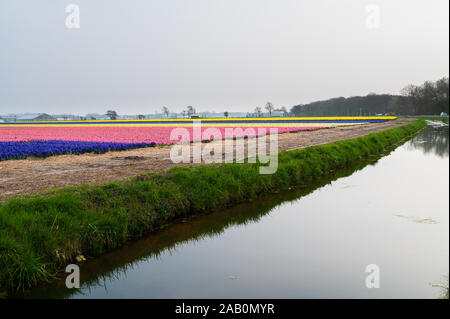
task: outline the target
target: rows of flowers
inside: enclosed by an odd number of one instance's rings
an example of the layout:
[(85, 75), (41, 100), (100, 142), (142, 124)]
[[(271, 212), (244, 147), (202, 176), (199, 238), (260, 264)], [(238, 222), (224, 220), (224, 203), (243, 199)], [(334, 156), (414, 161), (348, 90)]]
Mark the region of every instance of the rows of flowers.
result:
[(30, 156), (46, 156), (62, 154), (80, 154), (88, 152), (101, 153), (109, 151), (151, 146), (158, 144), (172, 144), (179, 141), (171, 138), (171, 132), (178, 127), (182, 127), (188, 132), (190, 141), (200, 141), (204, 131), (212, 127), (216, 128), (223, 137), (229, 137), (226, 130), (230, 127), (242, 129), (234, 131), (233, 137), (238, 138), (244, 135), (253, 136), (260, 134), (259, 128), (265, 128), (267, 132), (271, 128), (277, 128), (279, 133), (314, 130), (336, 126), (388, 121), (396, 117), (309, 117), (305, 118), (296, 117), (292, 118), (218, 119), (202, 119), (202, 134), (194, 134), (193, 120), (137, 120), (115, 121), (92, 121), (8, 122), (0, 123), (0, 160), (19, 158), (26, 158)]
[[(0, 142), (20, 142), (34, 140), (44, 141), (49, 140), (79, 141), (92, 142), (127, 143), (149, 143), (153, 142), (157, 144), (169, 144), (178, 142), (170, 139), (170, 135), (174, 127), (122, 127), (114, 126), (78, 127), (60, 127), (56, 126), (46, 127), (35, 127), (31, 126), (19, 127), (0, 127)], [(323, 127), (277, 127), (279, 133), (303, 130), (315, 130)], [(225, 136), (225, 127), (217, 127), (223, 136)], [(191, 136), (193, 136), (193, 127), (186, 127)], [(208, 127), (201, 127), (203, 132)], [(244, 130), (250, 127), (241, 127)]]
[[(178, 140), (170, 140), (170, 134), (175, 127), (54, 127), (25, 127), (0, 127), (0, 160), (17, 159), (24, 159), (31, 156), (36, 157), (45, 157), (54, 155), (71, 154), (80, 154), (88, 152), (99, 153), (145, 147), (154, 146), (157, 144), (170, 144), (178, 142)], [(296, 131), (315, 130), (321, 127), (277, 127), (279, 133)], [(185, 127), (189, 132), (192, 141), (197, 141), (201, 139), (194, 137), (193, 127)], [(237, 138), (242, 137), (247, 127), (243, 127), (240, 132), (236, 131), (237, 134), (232, 135)], [(253, 136), (258, 134), (258, 130), (254, 127), (250, 127), (250, 132), (254, 132)], [(222, 136), (226, 136), (224, 127), (217, 127), (220, 131)], [(202, 132), (208, 128), (202, 127)]]
[(73, 154), (81, 154), (91, 152), (98, 154), (104, 153), (110, 151), (124, 150), (143, 147), (152, 147), (156, 145), (155, 143), (115, 143), (93, 142), (62, 141), (54, 140), (49, 140), (47, 141), (13, 142), (0, 142), (0, 160), (17, 159), (25, 159), (31, 156), (36, 157), (45, 157), (54, 155)]

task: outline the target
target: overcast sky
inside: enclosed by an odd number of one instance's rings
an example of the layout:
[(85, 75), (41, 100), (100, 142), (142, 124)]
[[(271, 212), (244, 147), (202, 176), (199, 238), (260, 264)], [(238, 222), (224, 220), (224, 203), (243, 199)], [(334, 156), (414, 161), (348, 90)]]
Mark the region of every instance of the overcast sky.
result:
[[(190, 104), (199, 111), (249, 111), (270, 101), (277, 107), (294, 105), (339, 96), (365, 95), (369, 93), (398, 93), (407, 83), (420, 84), (426, 80), (436, 80), (449, 74), (449, 0), (391, 0), (385, 1), (339, 0), (66, 0), (0, 0), (0, 114), (12, 112), (36, 112), (85, 114), (89, 112), (103, 113), (112, 108), (120, 114), (154, 113), (164, 106), (177, 113)], [(80, 29), (66, 28), (66, 8), (72, 2), (80, 7)], [(374, 7), (370, 3), (379, 7), (379, 25)]]

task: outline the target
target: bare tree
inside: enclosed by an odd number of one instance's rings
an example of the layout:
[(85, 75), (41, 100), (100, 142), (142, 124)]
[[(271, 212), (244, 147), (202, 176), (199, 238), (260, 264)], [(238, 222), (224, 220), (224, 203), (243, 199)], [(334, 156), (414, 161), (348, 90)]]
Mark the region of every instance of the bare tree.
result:
[(270, 117), (273, 111), (274, 107), (272, 103), (271, 102), (267, 102), (265, 106), (265, 108), (269, 114), (269, 118)]
[(287, 111), (286, 107), (282, 106), (284, 107), (281, 107), (281, 111), (283, 112), (284, 116), (287, 116), (288, 115), (288, 111)]
[(261, 117), (262, 110), (261, 107), (256, 107), (254, 112), (256, 113), (258, 117)]
[(165, 106), (163, 106), (162, 111), (166, 116), (167, 119), (169, 115), (169, 109)]
[(449, 100), (449, 79), (448, 77), (444, 77), (436, 82), (436, 88), (438, 99), (443, 100)]
[(106, 113), (107, 116), (110, 117), (111, 120), (116, 120), (118, 116), (117, 112), (113, 110), (108, 110)]
[(183, 118), (186, 118), (186, 115), (189, 113), (185, 110), (182, 110), (182, 113), (181, 111)]

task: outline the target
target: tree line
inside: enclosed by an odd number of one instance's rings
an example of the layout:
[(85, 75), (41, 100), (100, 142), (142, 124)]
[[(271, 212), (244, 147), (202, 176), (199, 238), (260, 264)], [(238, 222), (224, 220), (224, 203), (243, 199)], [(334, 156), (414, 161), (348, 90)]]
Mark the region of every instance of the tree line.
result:
[(401, 90), (401, 95), (381, 94), (377, 94), (371, 93), (365, 96), (355, 96), (347, 98), (341, 97), (331, 99), (293, 106), (290, 112), (293, 116), (349, 116), (387, 114), (396, 115), (438, 115), (442, 112), (449, 113), (449, 78), (445, 77), (434, 82), (430, 81), (426, 81), (421, 85), (409, 85)]

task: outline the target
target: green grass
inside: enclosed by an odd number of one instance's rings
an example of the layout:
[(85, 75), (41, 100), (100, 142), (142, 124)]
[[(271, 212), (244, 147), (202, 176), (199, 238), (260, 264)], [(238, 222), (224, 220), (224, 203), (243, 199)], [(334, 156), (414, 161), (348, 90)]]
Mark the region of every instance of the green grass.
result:
[(44, 281), (50, 280), (79, 254), (91, 257), (97, 256), (130, 240), (139, 238), (148, 233), (157, 230), (178, 218), (216, 211), (240, 203), (254, 200), (263, 195), (281, 191), (293, 186), (304, 187), (336, 171), (393, 148), (402, 141), (426, 126), (425, 121), (419, 120), (411, 124), (349, 140), (280, 153), (278, 169), (274, 175), (259, 175), (259, 164), (237, 164), (209, 165), (187, 168), (176, 167), (165, 172), (142, 174), (130, 179), (97, 186), (87, 186), (69, 187), (27, 197), (11, 199), (0, 205), (0, 292), (25, 289)]
[(436, 121), (443, 121), (445, 123), (449, 123), (449, 116), (441, 116), (427, 115), (423, 115), (421, 116), (413, 116), (416, 118), (425, 120)]

